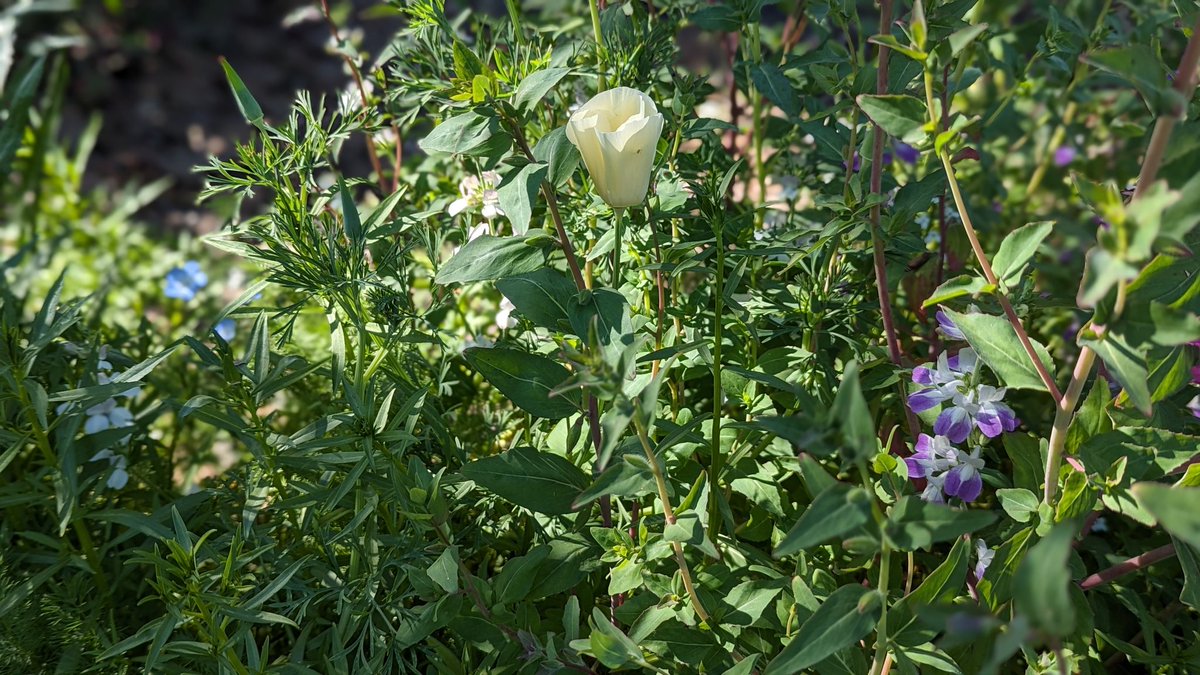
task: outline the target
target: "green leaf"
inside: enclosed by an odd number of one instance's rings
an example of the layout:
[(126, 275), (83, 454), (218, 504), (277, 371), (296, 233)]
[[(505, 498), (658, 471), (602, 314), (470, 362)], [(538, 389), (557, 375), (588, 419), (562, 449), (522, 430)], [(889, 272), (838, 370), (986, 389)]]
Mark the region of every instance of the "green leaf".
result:
[[(35, 99), (44, 68), (46, 57), (43, 55), (32, 62), (30, 66), (23, 72), (10, 97), (10, 90), (4, 89), (5, 97), (3, 101), (8, 113), (3, 125), (0, 129), (0, 176), (8, 176), (12, 161), (21, 145), (28, 120), (28, 112)], [(6, 83), (0, 80), (0, 89)], [(11, 33), (6, 39), (14, 38)]]
[(1149, 44), (1131, 43), (1120, 47), (1088, 53), (1081, 56), (1081, 60), (1100, 70), (1119, 76), (1135, 86), (1151, 110), (1156, 114), (1164, 114), (1173, 113), (1182, 103), (1178, 94), (1172, 90), (1166, 76), (1168, 72), (1156, 52)]
[(1093, 437), (1112, 430), (1113, 424), (1107, 412), (1111, 399), (1108, 383), (1103, 377), (1097, 377), (1094, 381), (1087, 397), (1071, 421), (1068, 431), (1066, 443), (1066, 451), (1070, 454), (1076, 454), (1081, 446)]
[(835, 653), (858, 642), (873, 630), (881, 610), (881, 602), (865, 597), (875, 592), (855, 583), (837, 588), (800, 628), (780, 654), (767, 665), (763, 675), (790, 675), (815, 665)]
[(950, 300), (969, 295), (974, 297), (984, 292), (989, 292), (995, 289), (984, 278), (973, 275), (959, 275), (944, 282), (924, 301), (923, 308), (942, 304)]
[(734, 8), (726, 5), (712, 5), (703, 7), (690, 15), (689, 19), (691, 23), (702, 30), (718, 32), (739, 32), (742, 28), (741, 19)]
[(922, 581), (916, 589), (902, 598), (889, 610), (888, 623), (890, 638), (898, 644), (909, 646), (916, 646), (932, 640), (939, 631), (920, 627), (919, 611), (926, 607), (953, 600), (962, 590), (968, 571), (972, 547), (968, 538), (958, 538), (944, 561)]
[(1028, 522), (1037, 514), (1040, 501), (1032, 491), (1022, 488), (997, 489), (997, 496), (1005, 512), (1016, 522), (1024, 523)]
[(581, 160), (581, 156), (577, 148), (571, 143), (566, 134), (565, 127), (560, 127), (551, 131), (541, 138), (533, 148), (532, 152), (537, 162), (548, 164), (548, 173), (547, 178), (553, 187), (561, 187), (570, 179)]
[(834, 402), (829, 411), (831, 424), (835, 425), (841, 429), (845, 459), (850, 462), (873, 457), (879, 449), (874, 422), (860, 386), (857, 361), (852, 361), (847, 364)]
[(634, 340), (630, 308), (624, 296), (611, 289), (601, 288), (581, 296), (569, 309), (570, 323), (575, 334), (587, 341), (594, 334), (609, 361), (613, 362)]
[(676, 542), (696, 547), (701, 551), (713, 558), (719, 558), (719, 553), (709, 539), (705, 536), (703, 524), (701, 522), (699, 513), (694, 510), (690, 510), (677, 516), (676, 522), (665, 526), (663, 536), (664, 540), (670, 542)]
[(527, 75), (518, 86), (513, 97), (513, 103), (518, 110), (527, 111), (532, 109), (566, 76), (572, 71), (568, 68), (551, 67)]
[(1200, 446), (1200, 437), (1147, 427), (1122, 427), (1091, 437), (1079, 447), (1077, 454), (1089, 473), (1105, 474), (1114, 463), (1121, 460), (1126, 462), (1125, 474), (1131, 480), (1157, 480), (1182, 467), (1196, 455), (1196, 448)]
[(640, 648), (626, 635), (609, 620), (597, 606), (593, 611), (590, 623), (592, 630), (589, 639), (591, 652), (601, 664), (612, 669), (618, 669), (632, 662), (636, 664), (644, 663)]
[(497, 189), (497, 195), (500, 205), (513, 228), (515, 235), (524, 235), (529, 229), (533, 206), (537, 199), (538, 192), (547, 172), (547, 165), (540, 163), (532, 163), (524, 166), (507, 177)]
[(543, 268), (525, 274), (499, 279), (496, 283), (497, 288), (514, 306), (519, 313), (535, 325), (554, 331), (561, 329), (559, 324), (568, 322), (578, 294), (574, 284), (564, 273), (552, 268)]
[(1104, 249), (1096, 247), (1090, 250), (1086, 256), (1084, 273), (1078, 296), (1078, 304), (1082, 307), (1092, 307), (1104, 300), (1114, 285), (1121, 281), (1125, 281), (1135, 278), (1139, 272), (1137, 268)]
[(934, 543), (945, 541), (984, 528), (996, 519), (996, 514), (987, 511), (960, 509), (938, 504), (927, 503), (915, 496), (905, 496), (892, 508), (885, 526), (885, 535), (901, 550), (913, 550), (926, 548)]
[(1012, 231), (1005, 237), (992, 261), (994, 272), (1001, 283), (1008, 288), (1014, 288), (1019, 282), (1029, 261), (1033, 258), (1042, 242), (1051, 233), (1054, 223), (1049, 220), (1025, 225)]
[(795, 89), (791, 82), (778, 66), (764, 61), (751, 66), (750, 75), (756, 89), (777, 106), (790, 117), (798, 116), (800, 109), (799, 100)]
[(1200, 547), (1200, 488), (1188, 487), (1170, 487), (1159, 483), (1143, 482), (1133, 485), (1131, 490), (1139, 505), (1150, 513), (1167, 532), (1194, 547)]
[(915, 97), (904, 95), (864, 95), (856, 97), (857, 104), (869, 118), (889, 135), (911, 144), (920, 143), (926, 136), (925, 126), (928, 113), (925, 103)]
[[(946, 309), (947, 315), (963, 333), (980, 358), (997, 376), (1004, 386), (1015, 389), (1031, 389), (1047, 391), (1037, 371), (1031, 362), (1011, 324), (1004, 318), (983, 313), (964, 314)], [(1053, 377), (1054, 364), (1047, 350), (1039, 343), (1031, 339), (1034, 349), (1042, 363)]]
[(885, 46), (906, 56), (915, 61), (923, 63), (928, 58), (928, 54), (920, 50), (912, 48), (906, 44), (899, 41), (894, 35), (888, 34), (880, 34), (869, 37), (868, 41), (878, 45)]
[(1109, 333), (1101, 337), (1080, 337), (1079, 345), (1090, 347), (1102, 360), (1113, 377), (1123, 388), (1132, 403), (1147, 416), (1151, 415), (1152, 402), (1148, 384), (1148, 376), (1144, 354), (1133, 348), (1119, 335)]
[(1075, 527), (1070, 523), (1064, 523), (1054, 527), (1047, 536), (1029, 549), (1017, 570), (1014, 586), (1014, 600), (1017, 611), (1029, 619), (1034, 627), (1049, 635), (1066, 636), (1074, 630), (1076, 618), (1075, 608), (1070, 596), (1070, 568), (1068, 564)]
[(437, 126), (425, 137), (418, 142), (418, 146), (427, 153), (466, 154), (482, 147), (499, 129), (499, 124), (495, 118), (470, 111), (450, 118)]
[(672, 619), (658, 626), (644, 641), (646, 648), (654, 653), (676, 660), (689, 666), (695, 666), (706, 660), (717, 648), (717, 642), (712, 631), (699, 629), (685, 625), (679, 621)]
[(343, 178), (338, 176), (338, 187), (340, 195), (345, 232), (347, 237), (353, 246), (361, 247), (363, 243), (363, 227), (353, 196), (348, 189)]
[(441, 285), (497, 279), (533, 271), (544, 266), (544, 251), (534, 243), (541, 241), (528, 236), (512, 236), (498, 237), (483, 235), (467, 243), (437, 271), (436, 282)]
[(510, 604), (524, 599), (531, 591), (537, 578), (542, 563), (548, 556), (551, 550), (548, 545), (542, 544), (532, 548), (528, 554), (509, 559), (499, 574), (491, 582), (496, 595), (496, 601), (500, 604)]
[(1200, 608), (1200, 553), (1196, 548), (1176, 538), (1172, 538), (1176, 549), (1177, 556), (1184, 573), (1184, 583), (1180, 598), (1183, 603), (1194, 609)]
[(540, 452), (530, 447), (518, 447), (501, 454), (476, 460), (464, 465), (462, 472), (464, 476), (512, 503), (546, 515), (561, 515), (571, 512), (574, 499), (589, 483), (588, 477), (577, 467), (558, 455)]
[(570, 372), (560, 364), (543, 356), (518, 350), (497, 347), (493, 348), (470, 348), (464, 351), (464, 358), (493, 385), (518, 406), (536, 416), (548, 419), (559, 419), (578, 412), (578, 392), (554, 393), (570, 376)]
[(261, 127), (263, 123), (264, 113), (257, 101), (228, 61), (221, 57), (220, 62), (243, 117), (252, 125)]
[(428, 568), (427, 573), (431, 580), (448, 593), (452, 593), (458, 591), (458, 568), (455, 548), (448, 546)]
[(589, 571), (598, 565), (596, 548), (578, 534), (566, 534), (549, 542), (549, 552), (538, 571), (535, 584), (528, 596), (532, 601), (558, 594), (575, 588), (580, 581), (586, 577)]
[(784, 590), (780, 580), (751, 580), (740, 583), (720, 598), (718, 623), (742, 626), (750, 626), (759, 621), (773, 601)]
[(843, 536), (855, 531), (869, 520), (871, 496), (862, 488), (838, 483), (819, 494), (803, 513), (776, 548), (773, 555), (778, 558), (824, 543), (836, 537)]
[(971, 25), (958, 30), (948, 36), (947, 41), (950, 47), (951, 56), (955, 56), (977, 39), (976, 38), (987, 30), (989, 24), (983, 23), (984, 24)]

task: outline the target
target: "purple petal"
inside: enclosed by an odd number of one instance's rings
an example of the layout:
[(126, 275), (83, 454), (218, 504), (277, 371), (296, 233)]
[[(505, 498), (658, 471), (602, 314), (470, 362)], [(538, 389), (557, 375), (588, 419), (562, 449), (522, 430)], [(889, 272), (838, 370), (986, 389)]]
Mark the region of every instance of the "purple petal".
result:
[(1068, 146), (1061, 146), (1054, 151), (1054, 162), (1057, 167), (1065, 167), (1073, 162), (1077, 154), (1075, 148)]
[(951, 370), (958, 371), (959, 369), (959, 363), (960, 363), (958, 354), (956, 354), (947, 358), (947, 365)]
[(982, 410), (977, 413), (975, 420), (977, 426), (984, 435), (989, 438), (994, 438), (1000, 435), (1004, 430), (1004, 425), (999, 415), (993, 412), (985, 410)]
[(926, 385), (932, 385), (933, 383), (932, 371), (927, 366), (919, 366), (913, 370), (912, 381), (917, 384)]
[(921, 432), (915, 445), (916, 454), (926, 456), (932, 451), (933, 445), (933, 438)]
[(894, 146), (896, 157), (909, 164), (914, 164), (920, 159), (920, 152), (914, 147), (902, 142), (897, 142)]
[(944, 400), (940, 392), (935, 389), (927, 389), (916, 392), (908, 397), (908, 404), (911, 410), (916, 413), (920, 413), (930, 409), (938, 405)]
[[(965, 335), (961, 332), (950, 318), (943, 311), (939, 310), (935, 315), (942, 333), (946, 337), (950, 339), (961, 340), (966, 340)], [(957, 355), (955, 358), (955, 367), (957, 367)]]
[(971, 429), (971, 419), (969, 414), (960, 408), (952, 407), (941, 412), (935, 422), (934, 428), (936, 435), (946, 436), (952, 443), (960, 443), (966, 439)]
[(980, 474), (964, 465), (960, 465), (950, 470), (946, 475), (944, 490), (947, 495), (957, 497), (965, 502), (971, 502), (978, 498), (982, 489), (982, 479)]
[(976, 564), (974, 571), (974, 574), (977, 581), (982, 580), (986, 572), (987, 566), (981, 561)]
[(915, 455), (904, 459), (908, 469), (908, 476), (910, 479), (915, 478), (925, 478), (926, 474), (925, 470), (918, 460), (919, 458)]

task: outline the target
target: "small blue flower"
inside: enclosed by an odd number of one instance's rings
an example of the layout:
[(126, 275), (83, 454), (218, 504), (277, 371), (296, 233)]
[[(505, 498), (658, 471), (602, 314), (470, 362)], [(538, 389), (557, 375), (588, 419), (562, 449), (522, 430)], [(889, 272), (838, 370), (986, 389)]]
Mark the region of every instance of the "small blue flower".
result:
[(236, 335), (236, 323), (231, 319), (226, 318), (216, 324), (213, 330), (216, 335), (226, 342), (230, 342)]
[(168, 298), (178, 299), (187, 302), (195, 298), (196, 293), (207, 285), (208, 278), (197, 261), (188, 261), (181, 267), (177, 267), (168, 272), (165, 278), (164, 293)]

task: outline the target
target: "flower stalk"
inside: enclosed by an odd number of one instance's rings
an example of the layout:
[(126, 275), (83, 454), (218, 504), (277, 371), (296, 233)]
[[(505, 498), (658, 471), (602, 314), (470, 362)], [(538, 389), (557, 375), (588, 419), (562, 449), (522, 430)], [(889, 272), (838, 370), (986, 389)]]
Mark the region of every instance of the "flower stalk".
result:
[[(633, 418), (638, 437), (655, 480), (658, 493), (667, 525), (676, 524), (676, 517), (671, 505), (664, 473), (649, 440), (646, 426), (641, 419), (641, 409), (638, 405)], [(682, 545), (678, 542), (672, 542), (672, 546), (685, 588), (694, 610), (701, 621), (712, 627), (711, 617), (703, 606), (695, 589), (688, 564), (684, 555)]]

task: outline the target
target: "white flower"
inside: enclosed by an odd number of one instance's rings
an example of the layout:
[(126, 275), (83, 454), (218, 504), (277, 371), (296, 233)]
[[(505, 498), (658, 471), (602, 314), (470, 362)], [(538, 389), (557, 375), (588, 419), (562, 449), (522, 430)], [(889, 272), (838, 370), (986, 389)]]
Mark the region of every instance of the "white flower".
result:
[(496, 326), (502, 330), (513, 328), (518, 325), (518, 320), (511, 313), (516, 309), (515, 306), (506, 296), (501, 301), (496, 317)]
[(655, 151), (663, 126), (663, 118), (652, 99), (638, 90), (626, 87), (617, 87), (598, 94), (572, 114), (566, 128), (567, 137), (579, 150), (599, 196), (613, 208), (622, 208), (639, 205), (645, 198), (655, 157)]
[(447, 211), (450, 216), (455, 216), (471, 208), (480, 208), (482, 216), (488, 220), (505, 215), (499, 204), (499, 198), (496, 188), (502, 179), (496, 171), (485, 171), (480, 178), (473, 175), (465, 177), (459, 184), (459, 191), (460, 197), (449, 205)]

